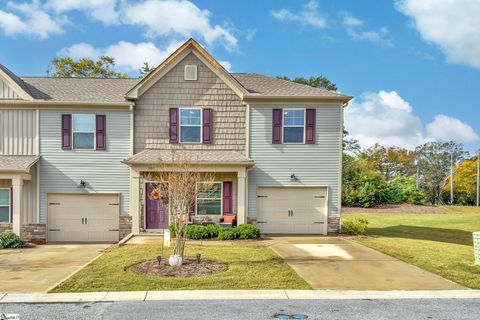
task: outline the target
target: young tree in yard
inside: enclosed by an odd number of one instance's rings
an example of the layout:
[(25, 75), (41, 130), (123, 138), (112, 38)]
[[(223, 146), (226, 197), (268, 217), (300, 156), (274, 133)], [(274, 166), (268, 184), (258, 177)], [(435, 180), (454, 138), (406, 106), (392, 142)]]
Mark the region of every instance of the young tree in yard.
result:
[[(474, 157), (463, 161), (457, 164), (454, 168), (454, 172), (453, 183), (454, 187), (455, 203), (466, 205), (474, 205), (476, 201), (476, 190), (477, 168), (478, 160), (476, 156)], [(450, 176), (448, 179), (444, 185), (444, 190), (445, 194), (450, 194)]]
[(337, 87), (335, 83), (331, 82), (330, 80), (325, 77), (321, 75), (322, 76), (315, 77), (311, 77), (307, 79), (303, 77), (297, 77), (293, 79), (291, 79), (285, 76), (278, 76), (277, 78), (290, 81), (315, 87), (331, 91), (337, 91)]
[(429, 142), (419, 146), (415, 149), (417, 164), (419, 171), (419, 183), (421, 188), (425, 193), (428, 200), (433, 204), (439, 204), (443, 203), (443, 187), (449, 175), (450, 171), (451, 157), (453, 160), (454, 164), (463, 159), (469, 153), (463, 150), (463, 145), (451, 141), (449, 142)]
[(199, 166), (188, 151), (182, 150), (172, 150), (172, 155), (170, 159), (162, 159), (158, 164), (154, 171), (144, 175), (145, 180), (154, 182), (154, 187), (149, 195), (150, 199), (161, 201), (164, 206), (169, 209), (170, 223), (173, 224), (175, 233), (175, 243), (172, 257), (178, 261), (177, 264), (181, 265), (184, 254), (186, 237), (186, 233), (188, 226), (190, 210), (196, 204), (197, 193), (211, 193), (214, 186), (214, 173), (201, 172)]
[(113, 57), (105, 56), (101, 56), (98, 60), (94, 61), (87, 58), (83, 58), (76, 60), (69, 57), (61, 58), (55, 58), (51, 60), (51, 65), (47, 68), (48, 72), (51, 77), (65, 77), (70, 78), (75, 77), (82, 78), (128, 78), (127, 74), (114, 71), (115, 61)]

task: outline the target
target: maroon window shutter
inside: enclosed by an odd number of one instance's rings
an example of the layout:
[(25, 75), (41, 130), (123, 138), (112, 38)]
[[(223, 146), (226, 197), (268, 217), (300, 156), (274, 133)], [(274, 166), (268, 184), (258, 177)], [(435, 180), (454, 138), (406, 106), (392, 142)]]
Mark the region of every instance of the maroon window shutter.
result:
[(306, 140), (305, 138), (306, 144), (315, 144), (315, 134), (316, 114), (316, 109), (306, 109)]
[(96, 115), (96, 150), (106, 150), (106, 116), (104, 115)]
[(178, 143), (179, 141), (178, 132), (179, 134), (179, 112), (178, 108), (170, 108), (169, 111), (169, 135), (170, 143)]
[(233, 185), (231, 181), (224, 181), (223, 184), (223, 213), (226, 214), (231, 214), (232, 212), (232, 202), (233, 196), (232, 198), (233, 189)]
[(272, 143), (275, 144), (281, 144), (282, 142), (282, 109), (273, 109), (272, 124)]
[(210, 108), (204, 108), (202, 112), (203, 112), (203, 122), (202, 131), (203, 129), (202, 136), (203, 144), (211, 144), (213, 139), (212, 140), (213, 126), (213, 110)]
[(71, 143), (72, 139), (71, 138), (72, 130), (71, 126), (72, 126), (71, 114), (62, 114), (62, 149), (65, 150), (71, 150), (72, 148)]

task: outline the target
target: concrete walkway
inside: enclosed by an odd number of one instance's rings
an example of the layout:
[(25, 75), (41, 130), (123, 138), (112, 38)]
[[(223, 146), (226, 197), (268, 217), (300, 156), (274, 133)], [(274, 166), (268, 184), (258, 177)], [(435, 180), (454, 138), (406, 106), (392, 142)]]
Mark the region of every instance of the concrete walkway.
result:
[(297, 237), (271, 237), (271, 248), (284, 258), (289, 265), (315, 289), (348, 290), (460, 290), (465, 288), (441, 277), (364, 246), (336, 237), (317, 237), (299, 236)]
[(30, 248), (7, 250), (0, 252), (0, 292), (33, 292), (46, 291), (82, 267), (100, 254), (110, 244), (58, 244), (52, 245), (48, 244)]
[(176, 291), (141, 291), (119, 292), (101, 292), (67, 293), (0, 293), (0, 304), (17, 303), (43, 303), (66, 302), (96, 302), (119, 301), (151, 301), (174, 300), (280, 300), (286, 299), (293, 300), (315, 299), (322, 300), (332, 300), (343, 299), (347, 300), (356, 299), (480, 299), (480, 290), (459, 290), (427, 291), (349, 291), (327, 290), (182, 290)]

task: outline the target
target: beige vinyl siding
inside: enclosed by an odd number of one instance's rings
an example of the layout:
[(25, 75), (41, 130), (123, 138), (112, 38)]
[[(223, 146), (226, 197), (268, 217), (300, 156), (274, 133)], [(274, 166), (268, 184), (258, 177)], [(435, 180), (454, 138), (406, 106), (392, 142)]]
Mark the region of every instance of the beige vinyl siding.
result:
[(37, 121), (37, 110), (17, 109), (0, 109), (0, 155), (38, 155), (38, 147), (37, 138), (38, 134)]
[[(341, 153), (341, 122), (342, 110), (339, 105), (297, 105), (250, 105), (250, 127), (249, 140), (250, 158), (256, 161), (255, 167), (249, 171), (248, 182), (248, 213), (250, 218), (257, 218), (257, 187), (262, 186), (327, 186), (329, 191), (328, 198), (328, 216), (338, 216), (340, 211), (339, 200)], [(272, 144), (272, 108), (295, 108), (316, 108), (316, 144)], [(290, 180), (290, 174), (295, 174), (299, 180), (294, 182)]]
[[(191, 52), (162, 78), (144, 93), (136, 103), (135, 108), (134, 146), (136, 154), (145, 149), (162, 149), (171, 147), (169, 140), (169, 108), (173, 107), (177, 108), (188, 107), (213, 108), (213, 144), (179, 144), (190, 149), (215, 150), (230, 150), (245, 153), (246, 135), (246, 107), (235, 93), (214, 73)], [(185, 81), (184, 76), (184, 65), (197, 65), (198, 81)]]
[[(130, 138), (130, 113), (126, 110), (77, 109), (53, 110), (40, 110), (40, 145), (41, 159), (40, 216), (40, 222), (44, 223), (46, 219), (46, 193), (120, 193), (120, 214), (128, 214), (129, 202), (129, 168), (120, 162), (129, 156), (131, 151)], [(106, 134), (107, 140), (107, 151), (85, 150), (61, 150), (61, 114), (102, 114), (106, 115), (107, 130)], [(87, 182), (87, 188), (79, 188), (80, 179)]]
[[(31, 167), (30, 172), (31, 176), (31, 180), (23, 180), (23, 206), (22, 223), (38, 223), (37, 198), (38, 194), (37, 189), (37, 163)], [(0, 179), (0, 188), (12, 188), (12, 181), (9, 179)]]
[(0, 79), (0, 99), (21, 99), (15, 92), (15, 91), (10, 88), (5, 82)]

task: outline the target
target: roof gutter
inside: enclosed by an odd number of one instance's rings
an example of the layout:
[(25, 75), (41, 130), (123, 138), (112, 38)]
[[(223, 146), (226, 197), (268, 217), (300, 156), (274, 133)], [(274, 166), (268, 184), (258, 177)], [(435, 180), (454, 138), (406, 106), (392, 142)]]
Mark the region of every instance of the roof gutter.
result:
[(354, 97), (350, 96), (326, 97), (316, 96), (273, 96), (255, 95), (249, 94), (251, 95), (245, 95), (243, 98), (244, 101), (249, 103), (260, 102), (260, 103), (267, 102), (307, 102), (328, 103), (340, 103), (347, 104)]
[(134, 104), (134, 103), (130, 101), (120, 102), (90, 102), (68, 101), (60, 101), (38, 100), (31, 100), (33, 101), (25, 100), (0, 100), (0, 105), (60, 105), (65, 107), (72, 106), (115, 106), (128, 107)]

